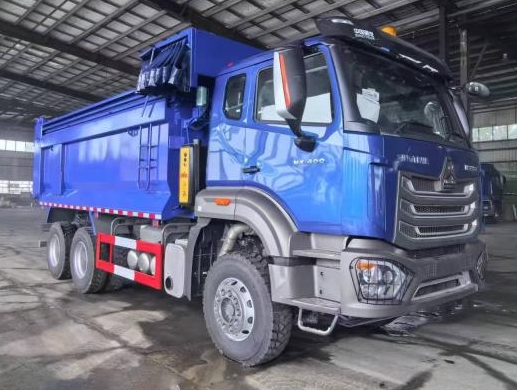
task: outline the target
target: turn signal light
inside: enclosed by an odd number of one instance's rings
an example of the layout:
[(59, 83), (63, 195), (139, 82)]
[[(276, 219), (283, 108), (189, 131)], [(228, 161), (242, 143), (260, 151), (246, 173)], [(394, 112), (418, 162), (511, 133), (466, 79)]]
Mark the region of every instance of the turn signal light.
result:
[(221, 206), (228, 206), (231, 202), (230, 198), (215, 198), (214, 202), (215, 202), (216, 205)]

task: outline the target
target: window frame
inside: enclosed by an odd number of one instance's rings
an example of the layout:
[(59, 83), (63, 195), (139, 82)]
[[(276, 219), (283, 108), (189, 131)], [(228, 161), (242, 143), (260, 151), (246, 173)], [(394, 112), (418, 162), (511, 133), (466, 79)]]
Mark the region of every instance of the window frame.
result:
[[(327, 127), (334, 123), (336, 119), (336, 110), (334, 105), (335, 103), (334, 95), (332, 89), (331, 76), (329, 72), (329, 65), (326, 57), (324, 53), (320, 51), (318, 51), (305, 56), (304, 55), (304, 60), (310, 57), (320, 55), (323, 57), (327, 71), (327, 75), (329, 79), (330, 106), (332, 118), (330, 122), (301, 122), (301, 126), (320, 127)], [(257, 114), (259, 86), (259, 77), (265, 70), (273, 69), (273, 65), (269, 65), (261, 68), (256, 71), (254, 88), (255, 88), (254, 94), (253, 111), (253, 122), (260, 124), (287, 125), (286, 120), (262, 120), (258, 119)]]
[[(229, 77), (226, 81), (225, 86), (225, 90), (222, 103), (222, 111), (226, 119), (231, 120), (238, 121), (242, 120), (245, 104), (246, 99), (245, 98), (247, 78), (247, 72), (241, 72), (243, 73), (236, 74)], [(228, 116), (228, 112), (225, 108), (228, 94), (228, 90), (230, 83), (230, 81), (234, 79), (239, 77), (243, 77), (244, 79), (243, 90), (242, 88), (243, 97), (240, 115), (236, 118)]]

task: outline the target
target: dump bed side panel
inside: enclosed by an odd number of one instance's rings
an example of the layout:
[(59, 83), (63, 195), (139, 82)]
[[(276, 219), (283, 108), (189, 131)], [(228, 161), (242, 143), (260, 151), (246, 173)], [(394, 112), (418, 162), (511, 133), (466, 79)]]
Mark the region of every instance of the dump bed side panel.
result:
[(69, 118), (65, 117), (43, 123), (41, 129), (41, 136), (37, 142), (37, 163), (39, 173), (35, 175), (35, 191), (41, 202), (85, 208), (106, 209), (123, 212), (127, 211), (153, 214), (158, 218), (169, 219), (182, 211), (178, 209), (177, 189), (178, 155), (180, 146), (189, 141), (182, 130), (185, 122), (192, 117), (192, 111), (177, 103), (167, 103), (165, 99), (156, 97), (146, 98), (130, 93), (94, 106)]

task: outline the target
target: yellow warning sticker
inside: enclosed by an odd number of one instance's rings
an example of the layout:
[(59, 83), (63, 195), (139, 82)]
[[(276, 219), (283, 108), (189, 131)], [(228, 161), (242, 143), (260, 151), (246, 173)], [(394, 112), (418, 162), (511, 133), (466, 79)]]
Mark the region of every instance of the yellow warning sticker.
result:
[(190, 157), (191, 149), (189, 146), (185, 146), (180, 149), (180, 157), (179, 180), (179, 200), (180, 204), (190, 204), (190, 190), (189, 186), (190, 178)]

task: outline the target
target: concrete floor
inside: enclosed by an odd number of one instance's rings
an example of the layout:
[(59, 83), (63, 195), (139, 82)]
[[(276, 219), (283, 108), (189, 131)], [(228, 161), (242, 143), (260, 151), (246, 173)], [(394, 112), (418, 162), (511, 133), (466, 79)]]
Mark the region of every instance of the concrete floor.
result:
[(70, 281), (54, 281), (46, 269), (45, 250), (38, 248), (37, 241), (45, 236), (38, 230), (45, 213), (38, 209), (0, 209), (0, 389), (125, 389), (181, 390), (196, 389), (282, 389), (357, 389), (517, 389), (517, 224), (489, 225), (484, 236), (491, 255), (486, 290), (476, 295), (470, 308), (457, 310), (455, 314), (442, 316), (432, 313), (404, 317), (385, 329), (374, 328), (340, 329), (329, 338), (318, 338), (296, 330), (284, 354), (271, 364), (251, 369), (242, 368), (219, 355), (212, 345), (206, 332), (200, 303), (175, 300), (163, 293), (136, 286), (130, 286), (116, 293), (84, 296), (75, 291)]

